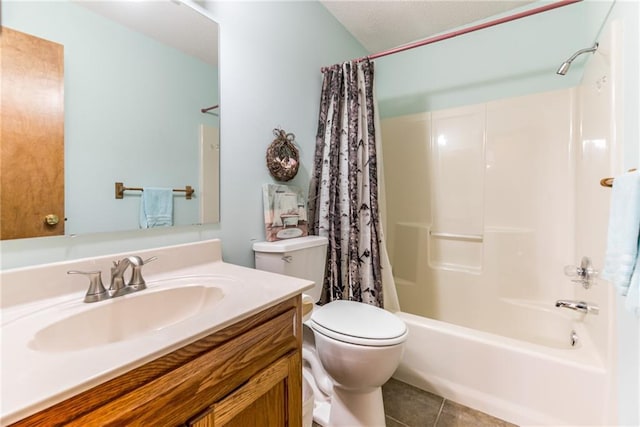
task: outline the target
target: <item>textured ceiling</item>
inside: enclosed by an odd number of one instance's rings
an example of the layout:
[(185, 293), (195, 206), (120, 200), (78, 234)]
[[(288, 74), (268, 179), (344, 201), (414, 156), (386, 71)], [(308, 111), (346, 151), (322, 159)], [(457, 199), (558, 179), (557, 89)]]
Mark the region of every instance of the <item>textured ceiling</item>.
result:
[(458, 27), (521, 7), (533, 2), (533, 0), (377, 0), (319, 0), (327, 9), (367, 50), (371, 54), (376, 53)]
[[(327, 10), (372, 54), (417, 40), (521, 7), (534, 2), (534, 0), (320, 0)], [(164, 0), (154, 1), (74, 0), (79, 4), (166, 43), (215, 65), (217, 64), (217, 25), (185, 5), (180, 5), (178, 1)]]

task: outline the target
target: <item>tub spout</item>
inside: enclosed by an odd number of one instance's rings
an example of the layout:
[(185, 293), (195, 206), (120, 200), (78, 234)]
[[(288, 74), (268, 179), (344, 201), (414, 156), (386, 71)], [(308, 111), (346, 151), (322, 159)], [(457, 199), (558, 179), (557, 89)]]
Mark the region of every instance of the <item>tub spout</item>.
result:
[(583, 301), (563, 300), (559, 300), (555, 302), (555, 307), (566, 308), (584, 313), (597, 314), (599, 313), (599, 307), (596, 305), (587, 303)]

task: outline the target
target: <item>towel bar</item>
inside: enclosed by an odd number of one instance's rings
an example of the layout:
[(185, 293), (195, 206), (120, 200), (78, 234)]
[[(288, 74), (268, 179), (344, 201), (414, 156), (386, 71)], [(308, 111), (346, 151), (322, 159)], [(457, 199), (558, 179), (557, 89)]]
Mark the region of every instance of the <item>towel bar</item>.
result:
[[(115, 199), (123, 199), (124, 191), (144, 191), (144, 189), (139, 187), (125, 187), (122, 182), (115, 182)], [(184, 189), (171, 189), (175, 192), (186, 192), (186, 200), (191, 200), (194, 190), (191, 186), (187, 185)]]
[[(612, 177), (607, 177), (609, 178), (604, 178), (600, 180), (600, 185), (604, 187), (611, 187), (613, 186), (614, 178)], [(628, 172), (632, 172), (637, 170), (634, 168), (628, 170)]]

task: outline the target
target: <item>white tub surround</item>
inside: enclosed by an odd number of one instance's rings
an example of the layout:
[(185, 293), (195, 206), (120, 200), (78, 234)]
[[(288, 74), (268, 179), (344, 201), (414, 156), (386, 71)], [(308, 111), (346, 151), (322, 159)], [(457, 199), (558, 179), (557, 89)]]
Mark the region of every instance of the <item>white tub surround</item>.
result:
[[(312, 282), (228, 264), (222, 260), (220, 240), (210, 240), (196, 243), (164, 247), (132, 253), (128, 252), (100, 257), (11, 270), (1, 271), (1, 297), (2, 335), (1, 364), (2, 372), (1, 425), (7, 425), (55, 404), (211, 334), (298, 294), (312, 286)], [(129, 331), (126, 339), (118, 338), (112, 342), (98, 340), (92, 345), (70, 338), (65, 341), (34, 339), (45, 327), (75, 316), (89, 316), (88, 312), (114, 303), (131, 302), (143, 296), (149, 304), (132, 315), (128, 322), (140, 324), (151, 318), (160, 326), (156, 328), (142, 326)], [(91, 303), (82, 302), (89, 283), (85, 277), (66, 274), (70, 270), (101, 270), (107, 288), (111, 263), (132, 254), (146, 259), (156, 255), (158, 259), (142, 268), (148, 289), (106, 301)], [(181, 296), (186, 287), (197, 287), (203, 292), (200, 306)], [(174, 304), (158, 296), (170, 289), (181, 289), (172, 294)], [(162, 311), (175, 317), (163, 323)], [(184, 304), (188, 309), (176, 310), (175, 304)], [(99, 330), (103, 325), (84, 325)]]
[[(599, 185), (600, 179), (622, 173), (620, 127), (622, 88), (621, 28), (614, 22), (598, 36), (599, 50), (587, 58), (582, 81), (578, 87), (497, 100), (486, 103), (386, 119), (382, 125), (386, 173), (389, 250), (403, 318), (411, 325), (406, 354), (397, 377), (460, 403), (522, 425), (613, 425), (617, 424), (616, 307), (612, 285), (598, 278), (588, 289), (565, 275), (565, 266), (579, 266), (583, 257), (589, 257), (595, 270), (603, 269), (611, 191)], [(582, 315), (557, 305), (557, 300), (583, 301), (600, 311)]]

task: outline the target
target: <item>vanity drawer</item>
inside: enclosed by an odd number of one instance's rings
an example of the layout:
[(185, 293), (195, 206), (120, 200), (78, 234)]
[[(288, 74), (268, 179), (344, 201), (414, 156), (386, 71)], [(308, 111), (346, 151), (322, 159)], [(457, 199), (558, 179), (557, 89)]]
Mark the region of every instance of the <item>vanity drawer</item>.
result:
[[(293, 394), (288, 397), (287, 405), (301, 406), (301, 373), (300, 350), (301, 341), (300, 300), (299, 295), (170, 354), (21, 421), (15, 425), (68, 425), (77, 426), (100, 425), (137, 425), (144, 426), (157, 425), (167, 426), (184, 424), (234, 392), (254, 383), (250, 379), (276, 365), (282, 369), (284, 359), (288, 370), (286, 386)], [(174, 365), (169, 369), (159, 368), (157, 363)], [(280, 369), (275, 375), (283, 375)], [(165, 371), (158, 375), (159, 369)]]

